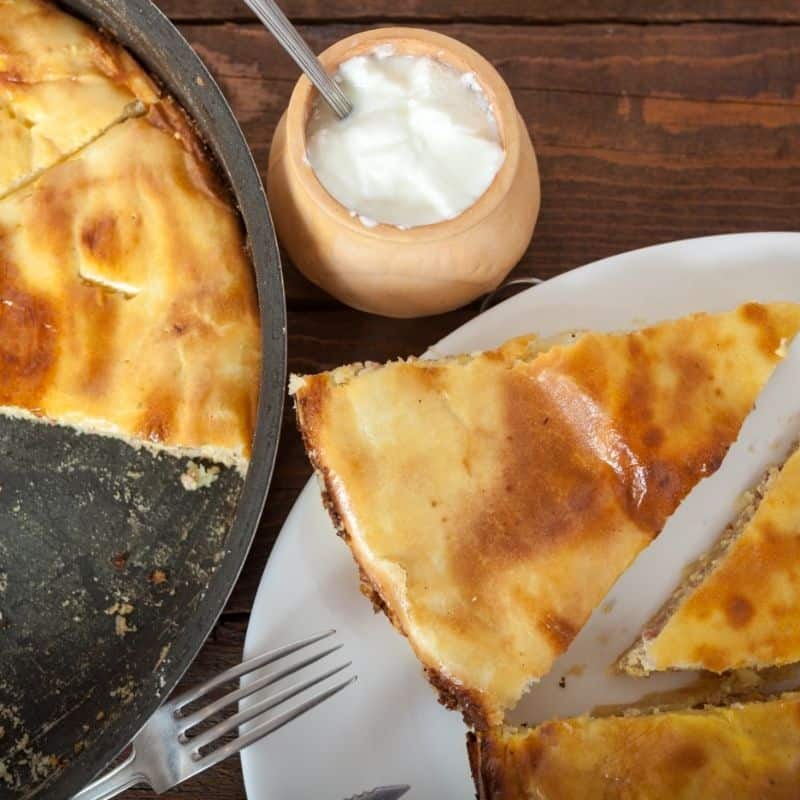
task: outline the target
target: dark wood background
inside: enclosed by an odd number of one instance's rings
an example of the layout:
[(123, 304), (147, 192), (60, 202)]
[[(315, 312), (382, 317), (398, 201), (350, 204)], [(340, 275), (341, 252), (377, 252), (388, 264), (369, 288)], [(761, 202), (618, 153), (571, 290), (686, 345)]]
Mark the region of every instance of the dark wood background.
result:
[[(800, 3), (792, 0), (534, 0), (283, 0), (283, 6), (316, 51), (357, 30), (391, 23), (424, 25), (461, 39), (488, 57), (508, 82), (538, 150), (542, 183), (542, 210), (532, 245), (513, 275), (549, 277), (593, 260), (637, 247), (687, 237), (736, 231), (800, 229)], [(215, 74), (238, 116), (264, 176), (272, 133), (299, 71), (238, 0), (158, 0)], [(417, 353), (476, 314), (477, 304), (443, 316), (414, 321), (388, 320), (347, 309), (311, 285), (285, 259), (290, 371), (313, 372), (354, 360), (380, 360)], [(252, 600), (275, 537), (310, 471), (288, 409), (279, 454), (265, 515), (249, 561), (221, 620), (185, 680), (184, 687), (207, 678), (240, 660)], [(175, 790), (171, 796), (212, 800), (238, 800), (245, 797), (238, 759), (233, 759)], [(126, 798), (156, 797), (146, 790), (131, 790)]]

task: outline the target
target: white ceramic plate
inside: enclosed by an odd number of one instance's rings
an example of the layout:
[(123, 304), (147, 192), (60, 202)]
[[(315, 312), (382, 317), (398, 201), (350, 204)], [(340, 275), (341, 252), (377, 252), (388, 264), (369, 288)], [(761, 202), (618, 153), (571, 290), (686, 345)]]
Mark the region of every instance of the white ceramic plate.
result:
[[(441, 708), (404, 639), (360, 596), (356, 569), (346, 546), (335, 535), (313, 481), (306, 486), (288, 518), (268, 563), (255, 602), (245, 645), (246, 657), (329, 627), (335, 627), (360, 680), (322, 706), (241, 754), (249, 800), (338, 800), (380, 784), (409, 783), (417, 800), (456, 800), (474, 797), (464, 745), (464, 727), (459, 715)], [(451, 354), (493, 347), (511, 336), (533, 331), (546, 335), (572, 329), (618, 330), (699, 311), (727, 310), (749, 300), (800, 300), (800, 234), (742, 234), (676, 242), (619, 255), (573, 271), (516, 296), (466, 324), (433, 347), (432, 354)], [(708, 548), (734, 513), (735, 499), (786, 451), (800, 430), (800, 345), (776, 373), (718, 474), (698, 485), (655, 542), (624, 575), (549, 676), (533, 688), (513, 714), (512, 720), (535, 722), (547, 717), (581, 713), (603, 704), (633, 701), (650, 692), (676, 687), (690, 678), (674, 675), (641, 680), (612, 676), (607, 668), (680, 579), (682, 567)]]

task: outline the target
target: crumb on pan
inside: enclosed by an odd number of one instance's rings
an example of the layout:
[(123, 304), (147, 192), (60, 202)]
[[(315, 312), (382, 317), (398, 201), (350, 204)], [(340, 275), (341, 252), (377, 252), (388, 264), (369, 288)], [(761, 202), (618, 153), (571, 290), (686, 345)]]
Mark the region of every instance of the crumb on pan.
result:
[(220, 471), (219, 466), (213, 465), (208, 467), (190, 460), (187, 464), (186, 470), (180, 475), (180, 481), (183, 487), (187, 491), (194, 491), (211, 486), (218, 478)]

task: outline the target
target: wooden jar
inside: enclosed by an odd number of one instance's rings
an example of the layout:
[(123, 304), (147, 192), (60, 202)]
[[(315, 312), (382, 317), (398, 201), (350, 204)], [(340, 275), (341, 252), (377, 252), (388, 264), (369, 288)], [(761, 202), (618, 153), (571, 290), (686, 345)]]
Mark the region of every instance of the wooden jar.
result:
[(270, 150), (267, 190), (278, 237), (297, 268), (313, 282), (343, 302), (358, 309), (393, 317), (415, 317), (448, 311), (465, 304), (496, 287), (521, 258), (531, 238), (541, 202), (537, 162), (528, 132), (515, 106), (507, 85), (489, 62), (467, 46), (447, 36), (421, 29), (387, 28), (356, 34), (333, 45), (319, 56), (328, 73), (334, 73), (340, 63), (355, 56), (367, 54), (380, 45), (392, 44), (396, 53), (433, 57), (464, 73), (474, 73), (493, 109), (506, 157), (488, 190), (470, 207), (454, 219), (403, 230), (385, 223), (367, 228), (323, 188), (306, 158), (306, 126), (316, 92), (304, 75), (295, 86), (288, 107), (278, 125)]

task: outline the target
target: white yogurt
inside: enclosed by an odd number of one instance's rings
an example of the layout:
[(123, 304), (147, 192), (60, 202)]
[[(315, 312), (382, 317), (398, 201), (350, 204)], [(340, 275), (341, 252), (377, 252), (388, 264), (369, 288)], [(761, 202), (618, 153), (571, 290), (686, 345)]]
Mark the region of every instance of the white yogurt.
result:
[(311, 113), (307, 131), (307, 158), (324, 188), (367, 227), (383, 223), (405, 228), (431, 224), (456, 217), (472, 205), (489, 187), (505, 158), (494, 114), (474, 74), (460, 72), (432, 58), (395, 54), (390, 46), (382, 45), (370, 54), (343, 61), (335, 77), (354, 106), (346, 120), (339, 120), (319, 97)]

